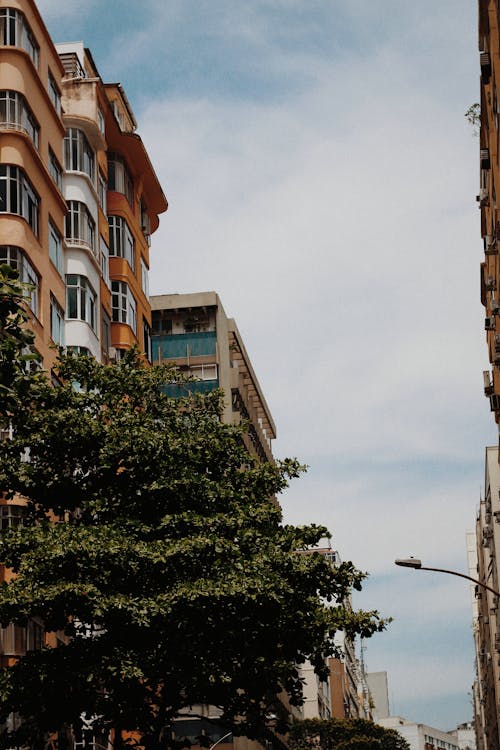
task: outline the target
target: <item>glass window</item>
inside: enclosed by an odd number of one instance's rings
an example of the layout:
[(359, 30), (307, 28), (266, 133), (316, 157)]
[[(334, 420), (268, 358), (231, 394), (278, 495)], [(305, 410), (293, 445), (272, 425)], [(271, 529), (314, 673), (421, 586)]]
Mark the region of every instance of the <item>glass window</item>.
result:
[(0, 164), (0, 212), (6, 213), (10, 213), (22, 216), (29, 224), (35, 234), (38, 234), (38, 216), (39, 198), (25, 174), (23, 170), (18, 167), (4, 164)]
[(49, 70), (48, 85), (48, 90), (49, 96), (59, 116), (61, 116), (62, 112), (61, 101), (61, 95), (58, 87), (53, 76)]
[(49, 172), (51, 176), (58, 188), (62, 191), (62, 168), (54, 154), (51, 148), (49, 146)]
[(133, 181), (131, 176), (121, 155), (111, 152), (108, 156), (108, 189), (114, 191), (122, 193), (126, 198), (131, 207), (133, 207)]
[(105, 132), (105, 121), (104, 116), (102, 111), (99, 106), (98, 109), (97, 116), (98, 122), (98, 126), (101, 133), (104, 134)]
[(141, 281), (142, 289), (146, 297), (149, 297), (149, 273), (148, 268), (143, 258), (141, 256)]
[(53, 295), (51, 293), (50, 298), (50, 335), (55, 344), (60, 346), (64, 346), (64, 312)]
[(111, 320), (109, 316), (103, 308), (101, 311), (101, 347), (104, 353), (107, 355), (109, 354), (109, 350), (111, 346)]
[(63, 273), (63, 248), (61, 235), (49, 219), (49, 256), (58, 271), (62, 276)]
[(98, 189), (98, 198), (99, 206), (105, 214), (107, 211), (107, 199), (106, 201), (107, 193), (107, 186), (105, 178), (103, 174), (99, 170)]
[(31, 139), (36, 148), (38, 148), (39, 142), (39, 126), (34, 116), (23, 95), (15, 91), (5, 90), (0, 90), (0, 125), (2, 128), (19, 130), (27, 134)]
[(66, 170), (83, 172), (88, 175), (92, 182), (94, 181), (94, 153), (83, 131), (76, 128), (69, 128), (66, 132), (64, 143), (64, 150), (65, 166)]
[(34, 288), (31, 291), (29, 303), (31, 310), (38, 317), (39, 277), (21, 248), (12, 246), (0, 246), (0, 264), (5, 264), (10, 266), (18, 272), (19, 279), (23, 282), (29, 284)]
[(108, 287), (110, 286), (109, 267), (109, 249), (103, 237), (100, 235), (100, 258), (101, 274), (104, 281)]
[(22, 524), (23, 517), (25, 513), (25, 507), (18, 505), (0, 505), (0, 532), (17, 526)]
[(152, 360), (152, 350), (151, 329), (145, 318), (143, 318), (143, 337), (144, 351), (148, 360), (151, 362)]
[(119, 322), (128, 324), (137, 336), (137, 307), (136, 302), (128, 286), (125, 282), (115, 281), (111, 281), (112, 299), (112, 318), (114, 322)]
[(125, 219), (118, 216), (108, 216), (110, 248), (110, 255), (126, 259), (134, 272), (135, 270), (135, 245), (133, 236)]
[(67, 296), (66, 315), (67, 319), (75, 319), (80, 320), (89, 324), (94, 332), (96, 328), (96, 313), (97, 295), (93, 288), (85, 276), (77, 275), (67, 275), (66, 280)]
[(12, 8), (2, 8), (0, 11), (0, 44), (6, 46), (14, 46), (22, 48), (28, 53), (36, 68), (38, 66), (39, 56), (37, 43), (29, 25), (26, 20), (22, 12)]
[(68, 243), (87, 245), (95, 254), (95, 222), (88, 209), (84, 203), (77, 201), (67, 201), (68, 211), (66, 218), (66, 239)]

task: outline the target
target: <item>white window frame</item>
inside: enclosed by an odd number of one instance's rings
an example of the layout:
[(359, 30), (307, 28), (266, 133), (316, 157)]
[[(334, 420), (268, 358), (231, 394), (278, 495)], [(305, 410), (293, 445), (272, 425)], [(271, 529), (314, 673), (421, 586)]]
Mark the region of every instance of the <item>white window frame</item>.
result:
[(134, 192), (133, 179), (128, 169), (123, 157), (119, 154), (112, 152), (108, 154), (108, 189), (123, 194), (126, 198), (131, 207), (133, 207), (134, 199)]
[(27, 52), (36, 68), (38, 68), (39, 62), (39, 48), (35, 37), (23, 13), (15, 8), (0, 8), (0, 46), (14, 46), (22, 48)]
[(62, 177), (63, 171), (61, 166), (50, 146), (49, 147), (49, 172), (54, 182), (57, 186), (62, 193)]
[(103, 237), (100, 235), (100, 260), (101, 274), (104, 281), (110, 289), (109, 263), (109, 249)]
[(25, 98), (20, 92), (5, 89), (0, 91), (0, 127), (3, 129), (20, 131), (28, 135), (37, 150), (39, 146), (39, 124), (28, 104)]
[(64, 260), (63, 243), (61, 235), (51, 220), (49, 220), (49, 255), (50, 259), (60, 275), (63, 276), (64, 264)]
[(59, 346), (64, 346), (65, 340), (65, 329), (64, 312), (63, 310), (51, 292), (50, 297), (50, 335), (54, 343)]
[(135, 272), (135, 243), (134, 238), (126, 220), (121, 216), (110, 215), (108, 218), (110, 246), (109, 251), (110, 256), (121, 257), (125, 259), (129, 264), (132, 270)]
[(78, 128), (67, 128), (64, 140), (64, 158), (66, 171), (81, 172), (87, 175), (94, 185), (95, 175), (95, 154), (84, 132)]
[(61, 93), (53, 75), (49, 69), (48, 78), (48, 90), (49, 96), (59, 116), (63, 115), (62, 114)]
[(83, 245), (89, 247), (95, 256), (95, 222), (88, 208), (85, 203), (78, 201), (71, 201), (67, 201), (68, 208), (68, 212), (66, 216), (66, 241), (70, 244)]
[(18, 272), (19, 280), (33, 286), (30, 296), (29, 305), (33, 313), (38, 317), (39, 291), (40, 280), (36, 271), (21, 248), (14, 246), (0, 246), (0, 264), (4, 263), (10, 266)]
[[(67, 293), (66, 310), (66, 320), (78, 320), (87, 323), (95, 333), (96, 330), (97, 314), (96, 316), (98, 301), (97, 294), (88, 280), (86, 276), (75, 274), (66, 274), (66, 289)], [(74, 309), (74, 314), (71, 313)]]
[(126, 282), (112, 280), (111, 284), (112, 298), (112, 321), (128, 324), (137, 337), (137, 303)]
[(143, 258), (141, 256), (141, 283), (142, 289), (146, 297), (149, 298), (149, 270)]
[(34, 234), (38, 236), (38, 224), (39, 198), (33, 187), (22, 169), (14, 165), (4, 164), (0, 164), (0, 182), (5, 182), (5, 206), (0, 205), (0, 213), (9, 213), (18, 215), (25, 219), (33, 230)]

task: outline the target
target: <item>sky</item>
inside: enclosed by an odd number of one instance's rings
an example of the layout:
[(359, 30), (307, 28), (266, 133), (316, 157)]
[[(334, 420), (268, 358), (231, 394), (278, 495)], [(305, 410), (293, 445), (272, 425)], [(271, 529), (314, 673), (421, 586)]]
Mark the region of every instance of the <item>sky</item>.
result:
[(39, 6), (55, 42), (85, 40), (105, 81), (121, 81), (134, 110), (139, 128), (170, 204), (151, 245), (151, 293), (217, 290), (228, 315), (236, 319), (278, 428), (275, 456), (298, 456), (310, 470), (281, 497), (286, 521), (323, 523), (333, 532), (333, 547), (370, 575), (354, 604), (395, 618), (385, 633), (366, 641), (365, 660), (370, 671), (388, 671), (391, 712), (446, 730), (472, 718), (473, 665), (469, 584), (451, 576), (395, 568), (394, 558), (415, 555), (429, 565), (467, 572), (465, 532), (473, 527), (484, 478), (484, 446), (496, 443), (495, 424), (482, 391), (482, 371), (488, 364), (479, 291), (479, 264), (483, 256), (478, 207), (478, 141), (463, 114), (480, 97), (475, 0), (203, 0), (90, 0), (39, 0)]

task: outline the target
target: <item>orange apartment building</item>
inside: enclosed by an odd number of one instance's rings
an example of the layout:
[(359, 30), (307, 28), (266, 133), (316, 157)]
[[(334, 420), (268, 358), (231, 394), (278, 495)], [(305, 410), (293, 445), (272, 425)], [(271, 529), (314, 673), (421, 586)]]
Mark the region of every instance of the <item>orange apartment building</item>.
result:
[[(54, 45), (33, 0), (0, 0), (0, 263), (10, 264), (33, 289), (29, 302), (36, 346), (46, 370), (51, 371), (59, 344), (90, 355), (103, 362), (119, 358), (131, 345), (137, 345), (151, 361), (151, 312), (148, 287), (150, 236), (159, 226), (159, 214), (167, 210), (167, 202), (143, 144), (136, 130), (136, 121), (121, 84), (105, 84), (100, 77), (90, 53), (81, 43)], [(25, 628), (13, 625), (0, 629), (0, 663), (5, 664), (45, 639), (41, 623), (32, 622)], [(22, 514), (22, 500), (0, 505), (0, 529), (17, 524)]]

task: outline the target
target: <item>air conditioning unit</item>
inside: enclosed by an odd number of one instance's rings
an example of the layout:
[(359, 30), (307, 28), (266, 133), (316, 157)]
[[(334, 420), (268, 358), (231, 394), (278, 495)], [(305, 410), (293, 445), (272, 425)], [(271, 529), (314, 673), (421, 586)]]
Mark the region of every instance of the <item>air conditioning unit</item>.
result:
[(488, 525), (491, 523), (491, 517), (492, 519), (491, 513), (487, 513), (489, 512), (485, 513), (484, 520), (485, 524)]
[(500, 301), (496, 299), (492, 296), (490, 302), (491, 315), (495, 315), (500, 314)]
[(489, 201), (489, 196), (488, 189), (486, 188), (481, 188), (478, 195), (476, 197), (477, 202), (479, 203), (480, 207), (488, 205)]
[(112, 362), (117, 362), (118, 360), (117, 349), (114, 347), (109, 347), (108, 354), (109, 360)]
[(492, 513), (495, 519), (495, 522), (500, 523), (500, 511), (496, 511)]
[(493, 394), (494, 390), (493, 383), (491, 382), (489, 369), (488, 371), (483, 371), (483, 376), (484, 392), (485, 396), (489, 396)]
[(499, 412), (500, 410), (500, 395), (498, 394), (493, 394), (489, 396), (490, 402), (490, 410), (495, 412)]
[(489, 52), (485, 51), (480, 52), (480, 63), (481, 75), (485, 83), (488, 82), (491, 75), (491, 61)]
[(490, 167), (490, 160), (489, 149), (487, 148), (483, 148), (485, 149), (480, 149), (480, 165), (481, 169), (489, 169)]
[(488, 276), (485, 282), (485, 286), (486, 290), (491, 291), (495, 290), (496, 288), (496, 280), (493, 276)]
[(487, 235), (484, 239), (484, 251), (486, 255), (494, 255), (498, 253), (498, 251), (496, 235)]
[(491, 317), (486, 317), (484, 323), (484, 327), (486, 331), (491, 330), (495, 330), (496, 327), (495, 316), (489, 316)]

